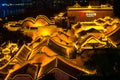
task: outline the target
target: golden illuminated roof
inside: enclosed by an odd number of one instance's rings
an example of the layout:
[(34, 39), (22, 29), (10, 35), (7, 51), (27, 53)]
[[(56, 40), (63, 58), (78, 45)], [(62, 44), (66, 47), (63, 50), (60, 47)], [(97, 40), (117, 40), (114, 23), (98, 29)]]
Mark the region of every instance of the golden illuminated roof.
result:
[(81, 25), (81, 29), (84, 30), (88, 30), (92, 28), (96, 29), (97, 30), (104, 30), (104, 27), (102, 25), (98, 25), (94, 22), (82, 22), (80, 23)]
[[(120, 44), (120, 40), (119, 35), (120, 37), (120, 28), (118, 28), (112, 31), (112, 32), (108, 34), (108, 37), (114, 45), (117, 45)], [(117, 47), (118, 46), (116, 46), (116, 47)]]
[(101, 6), (90, 6), (90, 5), (85, 7), (81, 7), (77, 2), (76, 4), (67, 8), (68, 12), (70, 10), (113, 10), (113, 7), (111, 6), (103, 6), (105, 7)]
[[(29, 29), (34, 28), (32, 29), (37, 28), (50, 25), (54, 25), (56, 23), (52, 20), (48, 19), (49, 18), (44, 15), (39, 15), (35, 18), (31, 17), (27, 17), (26, 19), (18, 21), (19, 22), (15, 21), (12, 21), (5, 24), (4, 27), (5, 27), (12, 31), (15, 30), (13, 31), (20, 29), (20, 30), (24, 28), (27, 29)], [(14, 26), (14, 27), (13, 28), (13, 26)]]
[[(49, 36), (53, 35), (53, 33), (57, 32), (57, 26), (55, 25), (55, 21), (54, 20), (50, 20), (49, 18), (44, 15), (39, 15), (35, 18), (31, 17), (28, 17), (23, 20), (17, 21), (19, 22), (15, 21), (11, 21), (5, 24), (4, 27), (6, 27), (8, 30), (13, 31), (18, 31), (16, 30), (22, 31), (24, 35), (26, 35), (30, 37), (34, 40), (36, 37), (41, 36)], [(62, 13), (61, 15), (63, 15)]]
[[(89, 59), (82, 59), (81, 56), (87, 56), (83, 55), (76, 56), (77, 53), (75, 51), (81, 52), (82, 54), (89, 53), (89, 49), (91, 54), (92, 54), (94, 48), (100, 48), (98, 49), (105, 48), (110, 44), (115, 48), (117, 48), (117, 44), (120, 44), (120, 40), (119, 38), (120, 34), (120, 30), (119, 25), (120, 27), (119, 19), (110, 18), (110, 17), (101, 18), (97, 19), (92, 22), (79, 22), (73, 25), (71, 29), (65, 30), (61, 28), (57, 28), (57, 26), (53, 24), (55, 23), (51, 21), (50, 22), (47, 18), (39, 16), (35, 19), (36, 18), (27, 18), (24, 20), (20, 22), (22, 28), (37, 27), (37, 30), (30, 32), (33, 34), (32, 37), (34, 36), (34, 38), (32, 42), (28, 44), (29, 45), (24, 44), (13, 57), (9, 57), (12, 58), (10, 60), (6, 59), (7, 61), (5, 64), (0, 67), (0, 71), (8, 65), (14, 63), (15, 66), (11, 73), (8, 74), (7, 79), (11, 75), (17, 71), (21, 70), (26, 64), (29, 64), (35, 67), (36, 67), (37, 64), (39, 64), (40, 70), (39, 71), (37, 66), (38, 73), (36, 77), (42, 77), (44, 74), (49, 73), (53, 70), (56, 69), (58, 69), (68, 75), (76, 79), (79, 73), (84, 74), (96, 74), (96, 72), (95, 70), (91, 71), (86, 69), (83, 63)], [(8, 48), (4, 48), (2, 52), (10, 52), (10, 49)], [(11, 45), (8, 45), (8, 47), (11, 47)], [(12, 24), (13, 23), (9, 24), (12, 25)], [(27, 35), (27, 30), (26, 33)], [(88, 50), (86, 51), (83, 50)], [(10, 56), (5, 56), (8, 57)], [(42, 26), (41, 24), (42, 22)]]
[[(32, 58), (34, 59), (27, 63), (24, 63), (23, 66), (19, 67), (11, 72), (7, 77), (6, 79), (8, 79), (14, 77), (17, 70), (18, 74), (19, 74), (20, 71), (25, 68), (25, 65), (28, 64), (35, 66), (35, 65), (39, 65), (40, 67), (41, 68), (37, 71), (34, 71), (39, 73), (35, 75), (37, 76), (35, 77), (39, 78), (43, 76), (47, 73), (47, 74), (51, 71), (55, 69), (58, 69), (62, 71), (66, 74), (76, 79), (77, 79), (77, 75), (78, 77), (80, 73), (80, 75), (89, 74), (96, 74), (96, 72), (94, 69), (93, 71), (85, 69), (85, 68), (80, 67), (76, 65), (73, 65), (75, 64), (70, 61), (70, 60), (63, 58), (65, 57), (60, 56), (56, 56), (50, 57), (43, 53), (41, 54), (37, 54)], [(68, 69), (70, 70), (72, 71), (68, 71)], [(37, 69), (37, 66), (36, 67)]]
[(54, 24), (54, 21), (49, 20), (46, 16), (42, 15), (38, 15), (40, 16), (35, 17), (37, 18), (29, 17), (23, 20), (21, 24), (22, 24), (23, 27), (37, 27), (46, 26), (52, 24)]
[(97, 48), (101, 48), (106, 46), (106, 42), (101, 41), (95, 37), (93, 36), (89, 36), (83, 40), (84, 41), (80, 43), (80, 48), (83, 49), (93, 49), (94, 47)]
[(78, 8), (81, 7), (78, 3), (77, 1), (75, 5), (73, 5), (74, 8)]

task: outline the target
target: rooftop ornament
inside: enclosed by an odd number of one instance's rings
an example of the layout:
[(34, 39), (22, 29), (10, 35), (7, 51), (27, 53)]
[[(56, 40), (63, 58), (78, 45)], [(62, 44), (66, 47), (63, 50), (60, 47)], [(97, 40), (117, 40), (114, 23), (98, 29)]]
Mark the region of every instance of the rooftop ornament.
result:
[(93, 7), (91, 6), (90, 4), (88, 7), (89, 9)]
[(78, 4), (77, 0), (76, 3), (73, 7), (80, 8), (78, 7), (82, 7)]

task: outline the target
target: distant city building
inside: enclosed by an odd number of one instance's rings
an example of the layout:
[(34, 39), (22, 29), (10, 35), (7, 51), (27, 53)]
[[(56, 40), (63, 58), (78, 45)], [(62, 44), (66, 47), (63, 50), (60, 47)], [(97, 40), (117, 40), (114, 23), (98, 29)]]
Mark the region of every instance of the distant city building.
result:
[(113, 7), (111, 6), (106, 5), (96, 6), (89, 6), (91, 5), (84, 7), (80, 6), (77, 2), (74, 6), (70, 7), (67, 8), (67, 12), (68, 18), (71, 18), (69, 20), (70, 24), (73, 23), (75, 23), (79, 21), (90, 21), (101, 17), (110, 16), (112, 17), (114, 15), (113, 12)]

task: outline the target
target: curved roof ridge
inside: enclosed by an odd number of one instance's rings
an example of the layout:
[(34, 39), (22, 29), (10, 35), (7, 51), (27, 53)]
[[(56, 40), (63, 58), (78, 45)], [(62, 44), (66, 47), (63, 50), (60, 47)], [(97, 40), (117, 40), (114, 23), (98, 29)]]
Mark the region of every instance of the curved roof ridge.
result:
[[(120, 27), (118, 27), (110, 33), (106, 34), (108, 37), (110, 36), (116, 32), (120, 29)], [(120, 24), (119, 23), (119, 25), (120, 25)]]
[(74, 68), (84, 72), (88, 74), (95, 74), (96, 72), (96, 70), (91, 71), (81, 67), (76, 65), (73, 64), (75, 63), (72, 63), (68, 58), (67, 60), (63, 58), (61, 57), (63, 56), (57, 56), (58, 60), (59, 59), (68, 65), (73, 67)]
[(49, 39), (51, 40), (56, 44), (60, 46), (65, 48), (69, 47), (73, 47), (72, 46), (64, 45), (58, 42), (53, 39)]
[(43, 15), (38, 15), (36, 18), (36, 20), (42, 18), (40, 19), (45, 19), (43, 20), (47, 21), (47, 23), (51, 24), (55, 24), (55, 21), (49, 19), (47, 16)]

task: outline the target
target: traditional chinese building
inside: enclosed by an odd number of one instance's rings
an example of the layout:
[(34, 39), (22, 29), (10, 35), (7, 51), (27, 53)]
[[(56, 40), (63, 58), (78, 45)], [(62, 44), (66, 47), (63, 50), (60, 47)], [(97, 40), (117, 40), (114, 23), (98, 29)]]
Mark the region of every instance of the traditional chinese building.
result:
[[(27, 44), (23, 44), (20, 48), (15, 48), (13, 44), (12, 43), (13, 47), (11, 52), (11, 50), (12, 49), (8, 47), (4, 49), (3, 50), (1, 54), (5, 55), (0, 60), (0, 73), (7, 75), (6, 77), (5, 75), (5, 80), (15, 80), (19, 79), (38, 80), (44, 80), (45, 75), (49, 75), (52, 74), (51, 76), (57, 79), (62, 80), (58, 75), (65, 78), (64, 80), (70, 80), (70, 79), (74, 80), (78, 79), (78, 76), (93, 75), (98, 75), (97, 67), (95, 66), (90, 67), (86, 67), (85, 63), (90, 60), (92, 55), (96, 54), (97, 51), (100, 55), (106, 52), (105, 48), (115, 49), (119, 49), (118, 47), (120, 44), (120, 39), (118, 39), (119, 35), (120, 28), (119, 27), (120, 24), (119, 19), (111, 18), (112, 17), (99, 18), (94, 20), (90, 22), (77, 22), (77, 23), (73, 25), (71, 29), (67, 30), (57, 27), (55, 27), (55, 31), (50, 29), (52, 28), (51, 27), (48, 20), (47, 21), (45, 16), (43, 19), (43, 16), (39, 16), (39, 18), (33, 19), (35, 18), (31, 18), (28, 20), (23, 20), (22, 25), (22, 30), (26, 32), (26, 29), (29, 33), (32, 32), (35, 36), (31, 43)], [(15, 54), (11, 53), (15, 50)], [(43, 30), (38, 29), (42, 27)], [(39, 31), (37, 35), (36, 31)], [(20, 24), (19, 22), (15, 24)], [(35, 29), (31, 27), (36, 27)], [(41, 32), (45, 31), (45, 33)], [(107, 73), (107, 72), (108, 71), (104, 72)], [(95, 64), (90, 64), (93, 65)], [(13, 67), (10, 66), (15, 66)]]
[(80, 21), (84, 22), (85, 21), (89, 21), (102, 17), (100, 18), (107, 16), (113, 17), (114, 13), (113, 15), (113, 7), (108, 5), (94, 6), (88, 5), (90, 6), (84, 6), (86, 7), (80, 6), (77, 2), (75, 5), (67, 8), (67, 15), (69, 19), (68, 24), (69, 22), (69, 25), (77, 22)]

